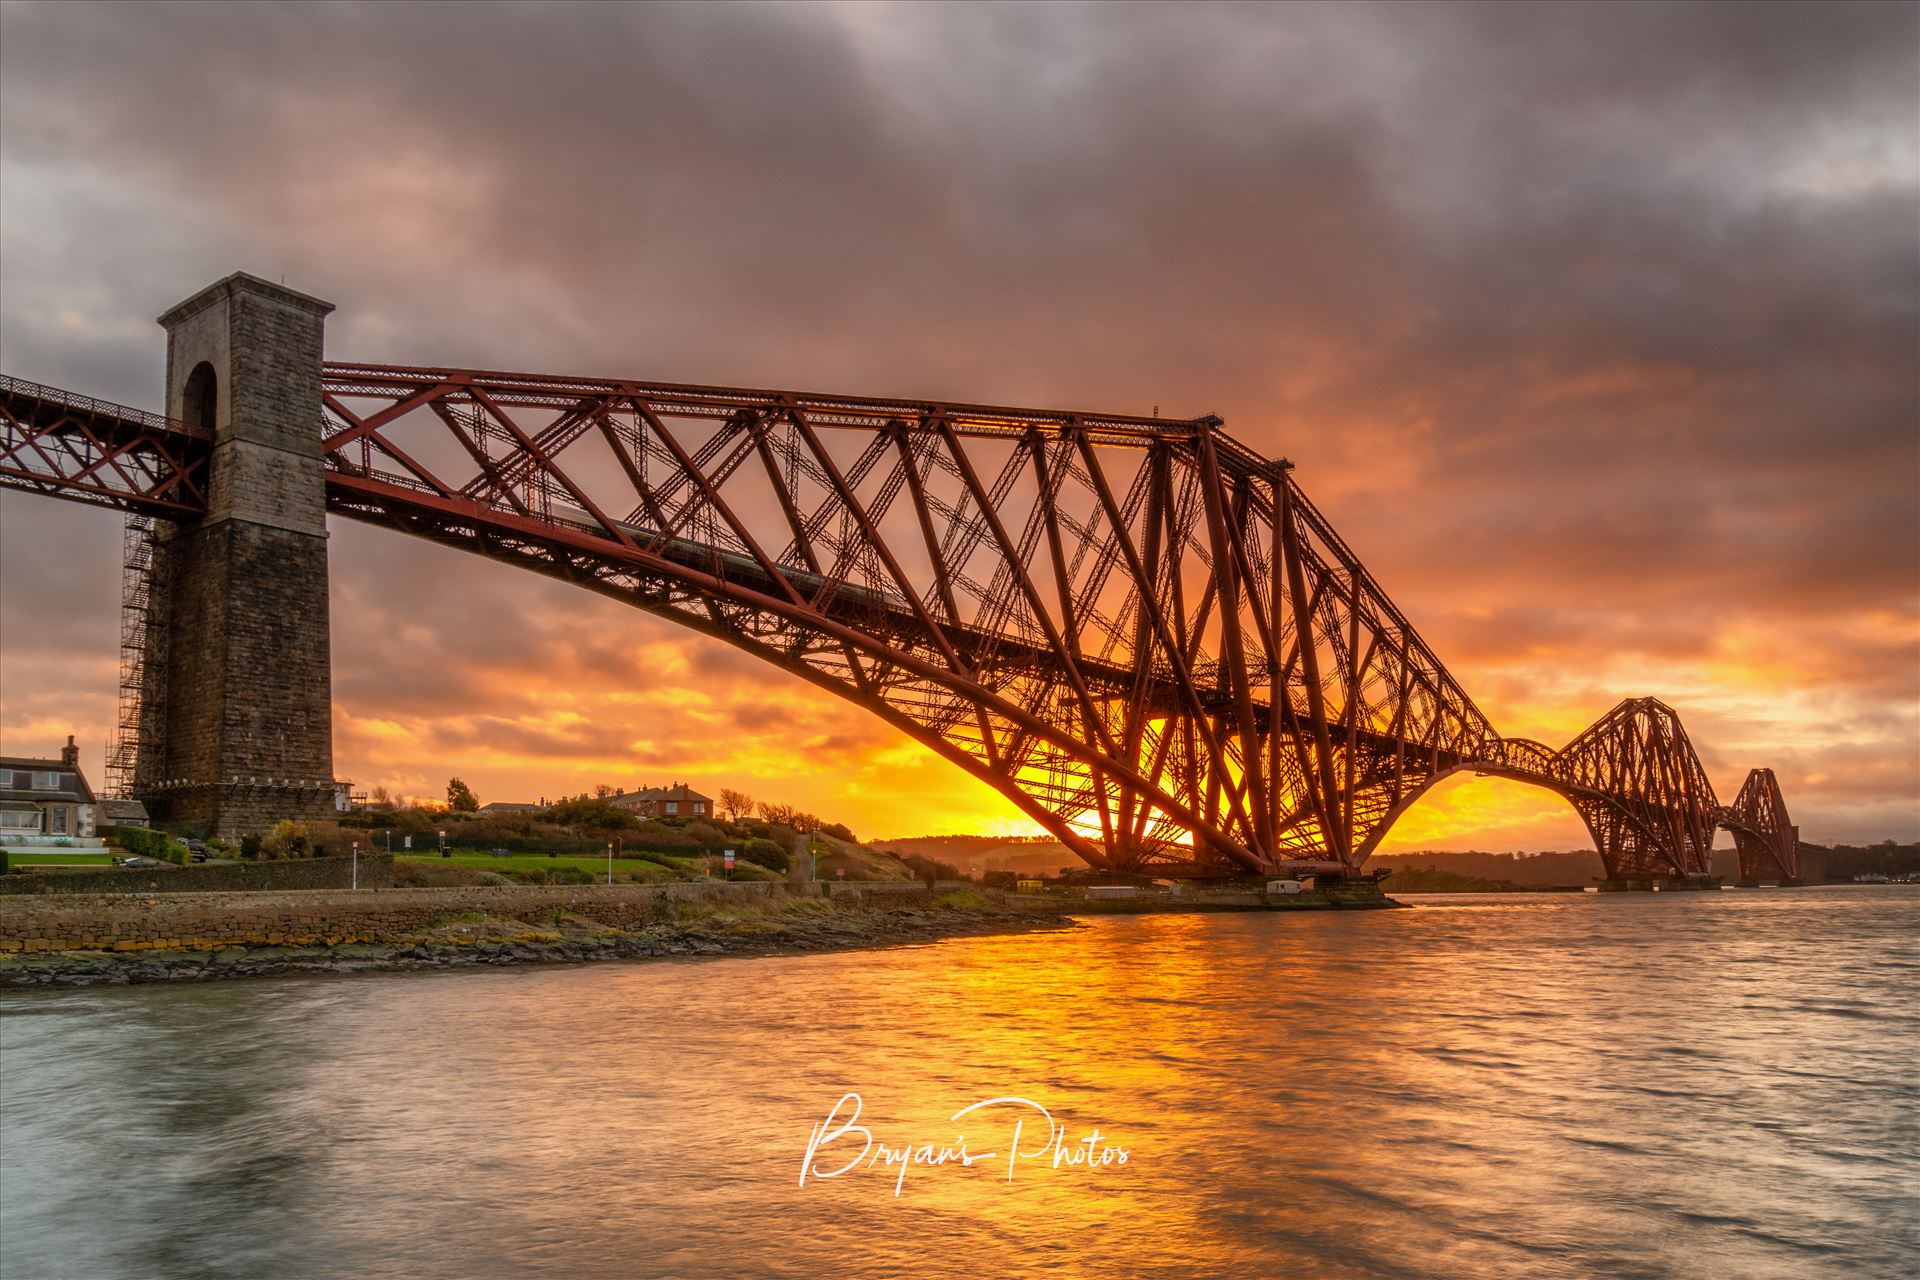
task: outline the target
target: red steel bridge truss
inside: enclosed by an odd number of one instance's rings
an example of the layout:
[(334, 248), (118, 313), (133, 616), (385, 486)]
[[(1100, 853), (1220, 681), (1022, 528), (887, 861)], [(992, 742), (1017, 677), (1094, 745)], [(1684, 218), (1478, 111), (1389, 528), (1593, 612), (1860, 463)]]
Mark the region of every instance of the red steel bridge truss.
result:
[[(325, 442), (328, 509), (580, 585), (726, 641), (861, 705), (999, 790), (1095, 868), (1181, 877), (1263, 876), (1303, 869), (1356, 873), (1400, 813), (1441, 777), (1465, 769), (1550, 787), (1575, 804), (1615, 880), (1706, 879), (1716, 826), (1733, 830), (1745, 879), (1796, 875), (1793, 828), (1771, 770), (1754, 770), (1732, 807), (1721, 807), (1675, 713), (1654, 699), (1627, 700), (1560, 750), (1500, 735), (1294, 481), (1289, 463), (1264, 459), (1226, 435), (1218, 418), (1178, 420), (464, 370), (327, 363), (317, 413)], [(17, 380), (0, 378), (0, 484), (172, 520), (205, 510), (211, 432)]]

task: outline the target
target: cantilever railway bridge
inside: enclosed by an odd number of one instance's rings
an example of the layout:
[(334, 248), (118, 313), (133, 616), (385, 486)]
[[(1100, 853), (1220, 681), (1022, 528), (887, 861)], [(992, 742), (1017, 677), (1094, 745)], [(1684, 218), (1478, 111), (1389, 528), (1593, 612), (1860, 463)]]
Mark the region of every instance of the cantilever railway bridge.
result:
[[(1180, 877), (1265, 876), (1300, 869), (1357, 873), (1399, 814), (1439, 779), (1463, 769), (1548, 787), (1576, 806), (1614, 880), (1707, 882), (1716, 827), (1733, 831), (1744, 879), (1796, 877), (1795, 833), (1771, 770), (1753, 770), (1732, 806), (1722, 806), (1674, 711), (1652, 698), (1626, 700), (1561, 749), (1501, 736), (1299, 487), (1288, 462), (1259, 457), (1210, 417), (1186, 420), (461, 369), (324, 362), (303, 421), (327, 513), (415, 535), (596, 591), (726, 641), (865, 707), (997, 789), (1097, 869)], [(221, 506), (223, 442), (247, 407), (246, 388), (170, 391), (176, 417), (160, 416), (13, 379), (0, 379), (0, 483), (187, 528)]]

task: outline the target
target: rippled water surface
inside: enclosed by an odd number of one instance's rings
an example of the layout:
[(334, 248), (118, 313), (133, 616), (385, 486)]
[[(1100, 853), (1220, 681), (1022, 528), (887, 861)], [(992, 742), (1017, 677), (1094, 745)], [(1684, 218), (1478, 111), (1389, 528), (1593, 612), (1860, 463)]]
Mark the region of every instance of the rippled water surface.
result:
[[(6, 994), (0, 1006), (0, 1274), (17, 1278), (1015, 1275), (1361, 1277), (1889, 1277), (1920, 1274), (1915, 1109), (1920, 1040), (1920, 889), (1839, 888), (1684, 895), (1425, 899), (1403, 912), (1102, 918), (1079, 930), (830, 955)], [(880, 1144), (967, 1143), (996, 1158), (899, 1171), (876, 1167), (798, 1185), (810, 1129), (850, 1090)], [(1005, 1095), (1044, 1104), (1076, 1145), (1096, 1126), (1129, 1160), (1093, 1170), (1022, 1159), (1007, 1181), (1008, 1144), (1022, 1115), (1021, 1149), (1045, 1140), (1046, 1120), (1013, 1102), (952, 1120), (968, 1104)], [(822, 1147), (815, 1168), (830, 1172), (861, 1150), (852, 1133)]]

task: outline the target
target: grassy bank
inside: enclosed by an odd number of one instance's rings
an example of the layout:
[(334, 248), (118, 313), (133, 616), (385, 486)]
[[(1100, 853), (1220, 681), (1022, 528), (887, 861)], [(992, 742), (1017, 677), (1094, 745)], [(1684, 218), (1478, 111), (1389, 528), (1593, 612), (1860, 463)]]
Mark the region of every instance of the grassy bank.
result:
[(408, 934), (328, 945), (232, 946), (217, 950), (53, 951), (0, 954), (0, 986), (68, 986), (205, 980), (237, 977), (681, 957), (787, 954), (932, 941), (949, 937), (1072, 927), (1056, 910), (1035, 901), (965, 891), (883, 906), (848, 906), (823, 898), (776, 894), (759, 903), (675, 902), (671, 920), (634, 929), (616, 928), (575, 911), (547, 908), (518, 917), (479, 911), (451, 912)]

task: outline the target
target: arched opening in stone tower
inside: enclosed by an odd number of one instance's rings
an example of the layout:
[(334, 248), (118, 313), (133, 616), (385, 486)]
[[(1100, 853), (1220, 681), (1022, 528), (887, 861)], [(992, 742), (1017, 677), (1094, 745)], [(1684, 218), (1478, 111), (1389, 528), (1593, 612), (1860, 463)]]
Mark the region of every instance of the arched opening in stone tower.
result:
[(211, 430), (216, 428), (218, 388), (215, 370), (209, 362), (202, 361), (189, 374), (183, 393), (183, 418), (186, 423)]

